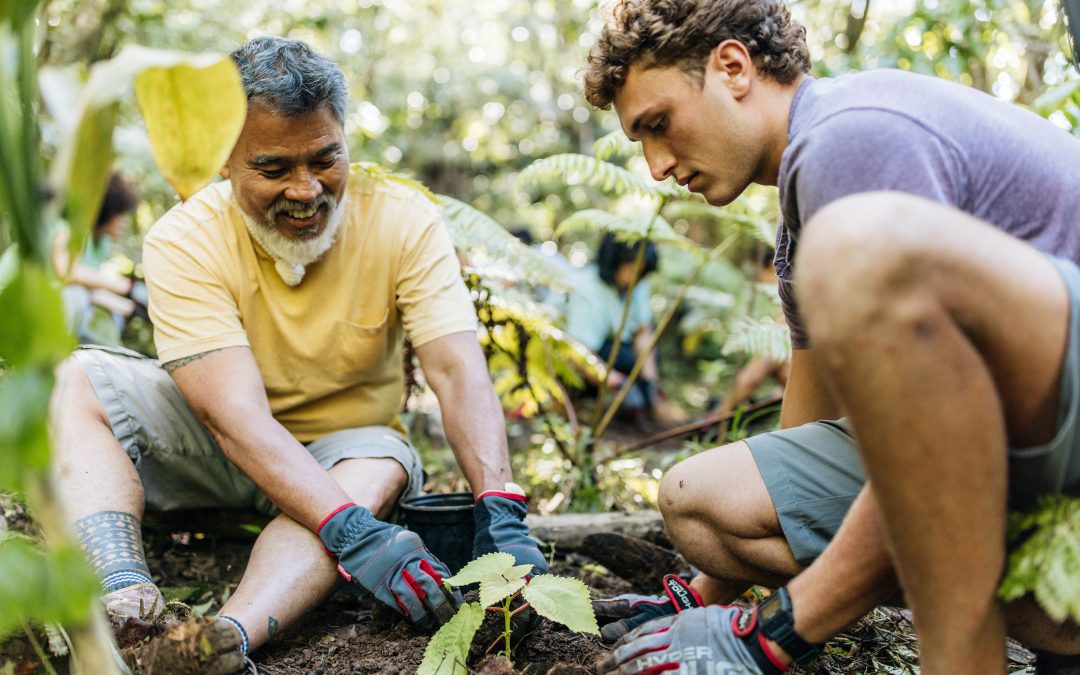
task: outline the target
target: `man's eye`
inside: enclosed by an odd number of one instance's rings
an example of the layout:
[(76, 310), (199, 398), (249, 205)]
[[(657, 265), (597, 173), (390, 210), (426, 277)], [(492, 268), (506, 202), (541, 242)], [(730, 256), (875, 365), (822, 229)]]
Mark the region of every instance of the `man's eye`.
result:
[(317, 161), (315, 165), (321, 168), (330, 168), (334, 166), (337, 162), (337, 158), (338, 157), (334, 156), (329, 158)]
[(274, 179), (282, 177), (285, 173), (285, 169), (265, 169), (260, 171), (260, 173), (263, 177)]
[(666, 130), (668, 124), (668, 120), (665, 116), (653, 124), (651, 128), (652, 132), (657, 134), (662, 133)]

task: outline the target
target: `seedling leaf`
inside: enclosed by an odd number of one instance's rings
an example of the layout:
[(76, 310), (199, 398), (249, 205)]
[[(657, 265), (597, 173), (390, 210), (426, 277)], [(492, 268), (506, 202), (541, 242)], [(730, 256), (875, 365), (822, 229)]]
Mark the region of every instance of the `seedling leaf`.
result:
[(599, 630), (591, 604), (589, 590), (581, 580), (553, 575), (542, 575), (533, 578), (521, 593), (540, 616), (565, 625), (574, 631), (599, 635)]
[(473, 584), (509, 576), (509, 572), (516, 562), (512, 554), (501, 552), (497, 552), (481, 556), (464, 566), (457, 574), (444, 580), (444, 584), (457, 587)]
[[(481, 581), (479, 602), (482, 607), (489, 607), (515, 593), (525, 586), (525, 582), (524, 575), (514, 578), (508, 578), (499, 577), (495, 579)], [(527, 566), (531, 569), (531, 565)]]
[(464, 603), (452, 618), (437, 631), (426, 647), (423, 659), (417, 671), (417, 675), (466, 675), (468, 671), (465, 665), (469, 647), (476, 632), (482, 623), (484, 616), (484, 609), (481, 604)]

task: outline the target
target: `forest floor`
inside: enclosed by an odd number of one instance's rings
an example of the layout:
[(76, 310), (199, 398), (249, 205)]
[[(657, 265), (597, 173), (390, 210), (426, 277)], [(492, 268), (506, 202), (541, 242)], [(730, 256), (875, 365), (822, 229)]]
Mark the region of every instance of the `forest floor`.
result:
[[(396, 615), (346, 591), (341, 591), (253, 655), (253, 659), (262, 675), (342, 675), (356, 673), (414, 674), (429, 638), (398, 620)], [(150, 569), (169, 599), (179, 599), (190, 605), (196, 614), (214, 614), (238, 583), (252, 542), (236, 538), (175, 529), (158, 524), (147, 528), (146, 539)], [(882, 607), (830, 642), (823, 657), (797, 673), (918, 673), (916, 640), (907, 612)], [(563, 674), (596, 672), (594, 663), (608, 651), (595, 636), (573, 633), (559, 625), (545, 621), (516, 645), (514, 656), (515, 671), (504, 662), (483, 662), (482, 644), (470, 654), (471, 673), (492, 675), (496, 673)], [(581, 553), (556, 557), (552, 572), (581, 578), (597, 597), (642, 590)], [(20, 675), (47, 671), (22, 635), (17, 635), (0, 646), (0, 673)], [(1032, 654), (1015, 645), (1010, 645), (1010, 672), (1031, 672)], [(63, 658), (52, 658), (52, 665), (60, 674), (68, 671)]]

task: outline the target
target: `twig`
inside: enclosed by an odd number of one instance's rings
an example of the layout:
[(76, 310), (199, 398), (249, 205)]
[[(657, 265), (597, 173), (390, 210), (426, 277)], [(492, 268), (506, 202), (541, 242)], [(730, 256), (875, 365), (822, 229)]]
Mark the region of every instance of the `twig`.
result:
[(37, 639), (28, 623), (24, 621), (22, 627), (35, 652), (49, 675), (57, 675), (56, 671), (53, 667), (50, 660)]
[(698, 421), (682, 425), (666, 430), (624, 447), (611, 457), (604, 459), (609, 461), (624, 454), (673, 438), (698, 431), (731, 419), (737, 414), (743, 414), (758, 411), (781, 402), (783, 398), (783, 394), (777, 394), (756, 403), (746, 406), (742, 409), (721, 414), (711, 414)]

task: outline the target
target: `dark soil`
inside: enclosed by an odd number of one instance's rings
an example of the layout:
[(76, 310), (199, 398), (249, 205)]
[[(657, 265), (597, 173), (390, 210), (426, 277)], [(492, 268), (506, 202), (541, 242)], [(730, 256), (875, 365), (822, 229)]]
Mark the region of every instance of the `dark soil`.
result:
[[(254, 661), (263, 675), (342, 675), (358, 673), (412, 674), (420, 664), (428, 638), (397, 619), (397, 615), (343, 590), (253, 655)], [(196, 614), (213, 615), (240, 579), (251, 544), (231, 537), (215, 537), (158, 526), (145, 532), (150, 567), (168, 599), (184, 600)], [(797, 673), (885, 673), (918, 672), (916, 640), (906, 612), (880, 608), (829, 644), (825, 653), (811, 668), (799, 669)], [(514, 646), (514, 669), (500, 658), (484, 658), (482, 652), (496, 632), (490, 629), (469, 657), (472, 674), (506, 675), (576, 675), (595, 672), (593, 665), (607, 650), (596, 637), (571, 632), (559, 625), (544, 621)], [(631, 591), (632, 583), (578, 553), (556, 560), (552, 572), (582, 578), (598, 598)], [(0, 646), (0, 671), (21, 675), (45, 671), (24, 635), (18, 634)], [(1031, 672), (1032, 655), (1014, 646), (1010, 651), (1010, 671)], [(60, 673), (67, 672), (65, 658), (52, 656), (52, 666)], [(40, 642), (48, 649), (43, 635), (37, 631)]]

